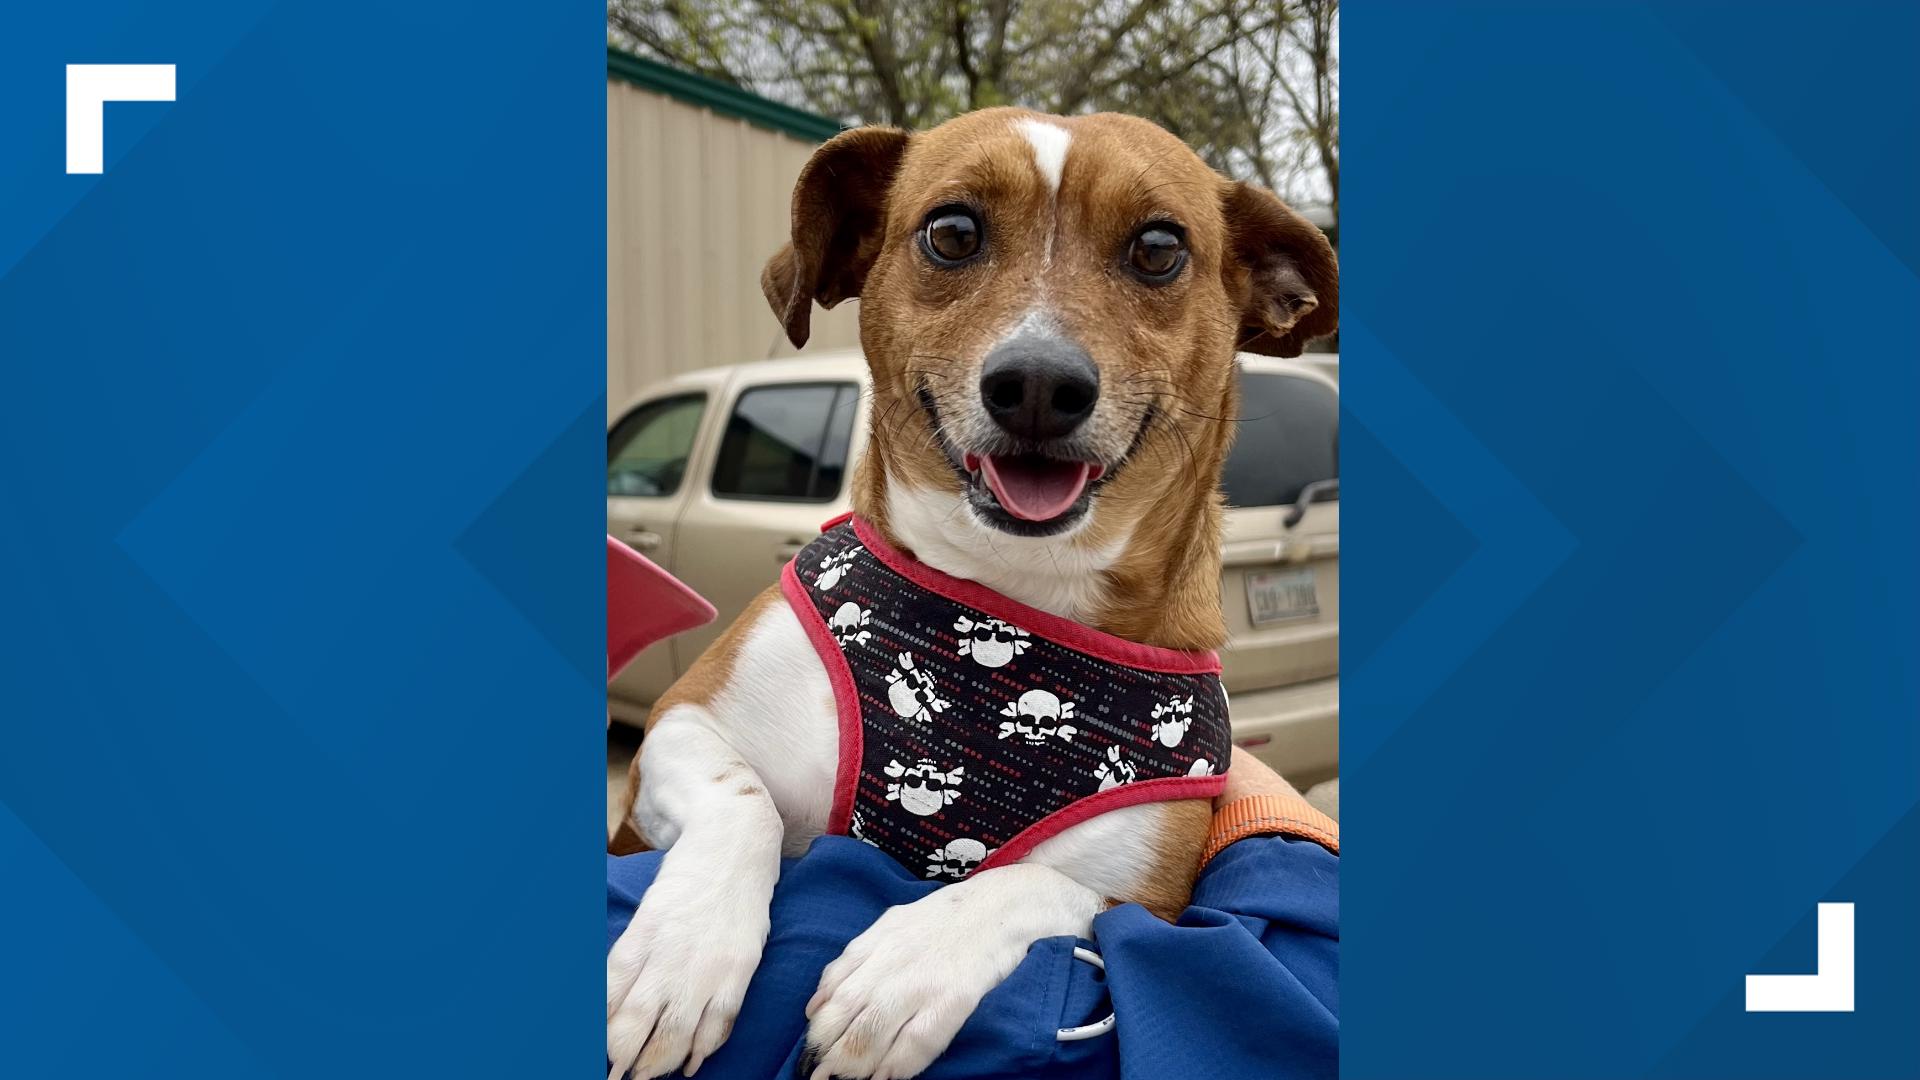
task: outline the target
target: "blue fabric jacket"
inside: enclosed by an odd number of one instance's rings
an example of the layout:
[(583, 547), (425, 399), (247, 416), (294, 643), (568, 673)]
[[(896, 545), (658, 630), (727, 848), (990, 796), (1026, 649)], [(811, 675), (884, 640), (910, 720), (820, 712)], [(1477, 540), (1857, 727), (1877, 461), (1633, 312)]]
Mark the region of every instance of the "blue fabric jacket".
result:
[[(945, 1054), (921, 1076), (927, 1080), (966, 1077), (1123, 1078), (1127, 1080), (1198, 1077), (1300, 1080), (1338, 1076), (1338, 859), (1316, 844), (1277, 838), (1255, 838), (1233, 844), (1206, 868), (1178, 925), (1169, 925), (1130, 903), (1098, 916), (1093, 943), (1062, 937), (1038, 941), (1010, 977), (986, 997)], [(699, 1071), (700, 1080), (790, 1076), (801, 1051), (806, 1025), (803, 1011), (823, 968), (888, 907), (913, 901), (939, 886), (913, 878), (893, 859), (848, 837), (822, 836), (801, 859), (786, 860), (773, 898), (769, 941), (730, 1039)], [(608, 947), (623, 931), (658, 866), (658, 853), (608, 858)], [(1093, 1022), (1112, 1011), (1118, 1019), (1113, 1033), (1078, 1042), (1057, 1042), (1057, 1029)], [(1106, 974), (1072, 956), (1075, 944), (1091, 946), (1105, 958)]]

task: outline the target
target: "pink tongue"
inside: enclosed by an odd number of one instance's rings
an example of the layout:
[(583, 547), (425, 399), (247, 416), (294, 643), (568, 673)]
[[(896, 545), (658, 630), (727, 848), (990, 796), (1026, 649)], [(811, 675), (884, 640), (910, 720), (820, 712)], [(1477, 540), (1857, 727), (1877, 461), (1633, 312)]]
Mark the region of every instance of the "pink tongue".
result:
[(1064, 514), (1084, 491), (1093, 470), (1087, 463), (1056, 461), (1035, 457), (1002, 457), (990, 455), (981, 460), (982, 471), (989, 486), (1003, 508), (1016, 517), (1031, 521), (1046, 521)]

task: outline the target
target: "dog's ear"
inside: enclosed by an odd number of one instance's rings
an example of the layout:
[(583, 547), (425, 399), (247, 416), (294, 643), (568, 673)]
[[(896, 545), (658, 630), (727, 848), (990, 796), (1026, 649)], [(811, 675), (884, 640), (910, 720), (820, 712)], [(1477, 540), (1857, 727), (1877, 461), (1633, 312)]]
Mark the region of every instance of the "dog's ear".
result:
[(791, 238), (768, 262), (761, 276), (762, 291), (796, 349), (808, 340), (812, 302), (829, 309), (860, 292), (881, 245), (887, 196), (909, 141), (907, 132), (892, 128), (866, 127), (841, 132), (818, 149), (801, 171), (793, 194)]
[(1301, 354), (1308, 340), (1333, 333), (1338, 327), (1338, 266), (1332, 247), (1324, 233), (1267, 190), (1244, 183), (1230, 183), (1225, 190), (1222, 206), (1229, 235), (1229, 295), (1241, 305), (1240, 350), (1292, 358)]

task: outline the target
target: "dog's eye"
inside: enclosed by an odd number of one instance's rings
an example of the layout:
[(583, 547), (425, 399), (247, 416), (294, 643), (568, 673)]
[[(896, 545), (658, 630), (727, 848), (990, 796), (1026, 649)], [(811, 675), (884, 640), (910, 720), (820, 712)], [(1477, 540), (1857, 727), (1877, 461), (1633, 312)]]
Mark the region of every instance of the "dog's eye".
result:
[(1184, 238), (1174, 226), (1154, 225), (1143, 230), (1135, 237), (1129, 252), (1129, 264), (1138, 276), (1152, 283), (1162, 283), (1172, 280), (1184, 265), (1187, 253)]
[(960, 208), (943, 208), (930, 216), (922, 233), (922, 240), (926, 251), (936, 264), (957, 265), (973, 257), (981, 248), (982, 232), (979, 221), (970, 211)]

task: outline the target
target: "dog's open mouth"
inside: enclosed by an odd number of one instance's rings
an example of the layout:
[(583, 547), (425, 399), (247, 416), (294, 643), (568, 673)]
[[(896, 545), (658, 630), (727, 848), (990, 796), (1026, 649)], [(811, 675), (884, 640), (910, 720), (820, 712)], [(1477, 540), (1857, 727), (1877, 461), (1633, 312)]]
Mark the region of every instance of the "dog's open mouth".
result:
[(976, 483), (983, 482), (1000, 508), (1013, 517), (1037, 524), (1049, 523), (1068, 514), (1078, 506), (1089, 485), (1100, 479), (1105, 471), (1104, 466), (1094, 463), (1056, 458), (1036, 453), (979, 455), (967, 452), (963, 462), (965, 470)]
[(964, 451), (947, 441), (939, 409), (930, 389), (923, 384), (916, 389), (918, 400), (950, 465), (966, 486), (966, 497), (977, 516), (1001, 531), (1019, 536), (1036, 537), (1059, 535), (1084, 517), (1100, 488), (1111, 482), (1142, 444), (1159, 411), (1149, 404), (1125, 453), (1111, 465), (1087, 460), (1068, 447), (1049, 447), (1055, 454), (1030, 447), (1014, 447), (1005, 452)]

